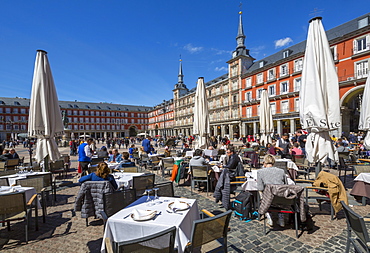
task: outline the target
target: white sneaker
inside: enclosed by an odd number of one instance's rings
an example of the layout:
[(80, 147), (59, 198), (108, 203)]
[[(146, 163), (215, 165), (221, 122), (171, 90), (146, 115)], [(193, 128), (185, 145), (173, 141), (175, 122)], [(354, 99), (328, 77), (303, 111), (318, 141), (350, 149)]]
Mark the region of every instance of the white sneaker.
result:
[(278, 216), (278, 224), (280, 227), (284, 227), (285, 225), (284, 215), (281, 213), (279, 213)]
[(272, 227), (273, 226), (273, 222), (269, 213), (266, 213), (267, 224)]

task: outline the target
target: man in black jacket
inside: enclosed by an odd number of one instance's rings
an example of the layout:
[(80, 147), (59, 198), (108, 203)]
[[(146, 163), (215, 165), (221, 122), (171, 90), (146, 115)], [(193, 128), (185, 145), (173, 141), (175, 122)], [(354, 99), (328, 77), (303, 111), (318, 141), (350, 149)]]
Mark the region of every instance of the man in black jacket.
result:
[(226, 152), (227, 156), (227, 164), (222, 167), (227, 168), (232, 171), (236, 171), (235, 170), (240, 160), (238, 155), (236, 154), (234, 149), (233, 147), (229, 147)]

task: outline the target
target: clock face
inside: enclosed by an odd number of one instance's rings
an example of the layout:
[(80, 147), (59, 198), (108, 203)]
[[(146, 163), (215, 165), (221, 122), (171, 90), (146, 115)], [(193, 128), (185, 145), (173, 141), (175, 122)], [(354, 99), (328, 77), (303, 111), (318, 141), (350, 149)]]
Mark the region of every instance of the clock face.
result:
[(233, 53), (233, 57), (236, 57), (237, 56), (237, 52), (235, 50)]

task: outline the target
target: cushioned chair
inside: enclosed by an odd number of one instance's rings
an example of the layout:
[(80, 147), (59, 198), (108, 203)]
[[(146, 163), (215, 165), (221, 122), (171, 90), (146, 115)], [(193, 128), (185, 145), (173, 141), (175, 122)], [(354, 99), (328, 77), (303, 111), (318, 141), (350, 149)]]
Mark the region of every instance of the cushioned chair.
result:
[(133, 189), (135, 189), (137, 198), (140, 198), (144, 193), (146, 189), (153, 189), (154, 187), (155, 174), (146, 174), (144, 175), (138, 176), (134, 176), (133, 179)]
[(171, 180), (170, 182), (166, 182), (157, 184), (155, 184), (154, 188), (158, 188), (157, 195), (157, 196), (168, 197), (174, 197), (174, 192), (173, 183)]
[[(195, 250), (203, 245), (218, 239), (223, 238), (223, 242), (222, 244), (223, 248), (223, 252), (227, 252), (227, 236), (229, 223), (232, 213), (232, 209), (218, 215), (209, 215), (213, 217), (211, 217), (194, 221), (193, 222), (191, 237), (189, 242), (186, 247), (186, 252), (194, 252)], [(206, 212), (208, 214), (210, 213)]]
[(146, 252), (164, 252), (173, 253), (175, 252), (174, 245), (176, 233), (176, 228), (177, 227), (173, 226), (162, 231), (151, 235), (142, 237), (138, 239), (120, 242), (111, 242), (109, 238), (105, 238), (105, 242), (106, 248), (108, 253), (119, 252), (133, 252), (131, 253), (139, 252), (137, 253)]
[[(36, 194), (32, 196), (30, 200), (26, 204), (25, 192), (18, 192), (4, 195), (0, 195), (0, 223), (2, 224), (7, 223), (9, 232), (10, 230), (10, 222), (12, 221), (25, 220), (25, 238), (27, 244), (28, 242), (28, 230), (29, 222), (31, 211), (31, 207), (37, 198)], [(35, 205), (36, 209), (35, 208), (37, 214), (37, 205)], [(35, 220), (37, 223), (37, 215)], [(36, 227), (37, 229), (37, 224)]]
[[(345, 252), (349, 252), (349, 251), (351, 244), (355, 247), (355, 252), (370, 252), (370, 239), (365, 222), (370, 222), (370, 218), (364, 218), (359, 215), (356, 213), (351, 209), (342, 201), (341, 202), (346, 217), (347, 225), (347, 241), (346, 248)], [(352, 238), (351, 232), (353, 231), (354, 232), (357, 237), (358, 238)]]

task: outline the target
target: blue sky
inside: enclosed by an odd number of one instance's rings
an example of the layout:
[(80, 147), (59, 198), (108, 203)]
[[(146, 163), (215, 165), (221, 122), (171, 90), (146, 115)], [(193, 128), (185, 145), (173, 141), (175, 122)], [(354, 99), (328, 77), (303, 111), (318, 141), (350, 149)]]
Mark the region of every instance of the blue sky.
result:
[[(240, 0), (188, 0), (184, 1), (152, 0), (131, 1), (125, 0), (31, 0), (0, 0), (0, 97), (30, 97), (34, 64), (37, 49), (47, 50), (59, 100), (102, 102), (152, 106), (172, 97), (172, 90), (177, 81), (180, 54), (183, 61), (184, 81), (189, 89), (195, 87), (198, 77), (203, 76), (206, 82), (227, 73), (227, 62), (231, 57), (231, 52), (235, 49)], [(247, 37), (245, 43), (252, 56), (258, 60), (275, 52), (306, 39), (309, 19), (314, 16), (314, 10), (318, 9), (318, 15), (322, 16), (325, 29), (330, 29), (366, 13), (370, 10), (370, 1), (366, 0), (355, 4), (346, 0), (276, 1), (242, 1), (244, 32)]]

